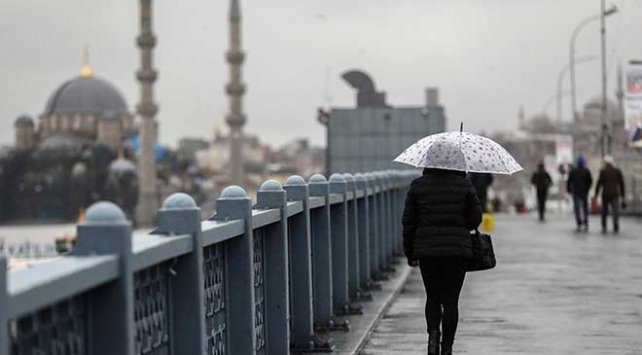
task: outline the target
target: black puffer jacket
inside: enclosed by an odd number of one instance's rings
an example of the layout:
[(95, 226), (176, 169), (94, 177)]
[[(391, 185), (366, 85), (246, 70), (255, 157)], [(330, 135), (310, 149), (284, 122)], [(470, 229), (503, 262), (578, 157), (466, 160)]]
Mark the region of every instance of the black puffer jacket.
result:
[(447, 170), (433, 169), (425, 169), (423, 176), (414, 180), (407, 194), (403, 216), (403, 239), (405, 255), (409, 260), (413, 260), (424, 257), (435, 257), (452, 256), (468, 258), (472, 257), (470, 230), (476, 229), (480, 225), (482, 213), (478, 199), (470, 181), (466, 178), (465, 173)]

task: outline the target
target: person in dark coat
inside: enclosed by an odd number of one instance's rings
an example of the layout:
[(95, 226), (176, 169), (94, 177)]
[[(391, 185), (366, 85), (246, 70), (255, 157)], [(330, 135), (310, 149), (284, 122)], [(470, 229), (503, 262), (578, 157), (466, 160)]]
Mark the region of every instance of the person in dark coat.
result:
[(487, 212), (487, 191), (489, 187), (493, 181), (493, 176), (488, 173), (470, 173), (469, 177), (476, 192), (483, 212)]
[(537, 171), (532, 175), (531, 180), (531, 184), (535, 186), (537, 194), (537, 201), (539, 217), (539, 221), (544, 221), (545, 217), (546, 203), (548, 192), (549, 187), (553, 184), (552, 180), (549, 174), (545, 171), (543, 163), (539, 163), (537, 167)]
[(481, 222), (482, 212), (477, 195), (470, 181), (464, 172), (428, 168), (423, 170), (423, 175), (413, 181), (407, 194), (403, 216), (403, 240), (404, 252), (410, 266), (419, 265), (427, 296), (425, 314), (429, 336), (428, 354), (439, 354), (440, 322), (442, 355), (451, 354), (458, 321), (458, 300), (463, 284), (468, 263), (472, 256), (470, 231), (476, 229)]
[(613, 218), (613, 229), (615, 233), (619, 233), (619, 220), (620, 196), (621, 200), (622, 208), (626, 208), (626, 204), (624, 199), (625, 195), (625, 188), (623, 176), (621, 170), (614, 166), (614, 161), (612, 156), (608, 155), (604, 157), (604, 166), (600, 171), (598, 180), (596, 186), (594, 197), (597, 197), (602, 190), (602, 203), (601, 216), (602, 232), (606, 234), (607, 228), (607, 219), (610, 208)]
[(572, 195), (573, 201), (574, 211), (577, 227), (577, 231), (588, 231), (588, 195), (593, 182), (591, 173), (585, 166), (585, 160), (583, 156), (579, 155), (576, 161), (576, 166), (570, 171), (567, 183), (567, 190)]

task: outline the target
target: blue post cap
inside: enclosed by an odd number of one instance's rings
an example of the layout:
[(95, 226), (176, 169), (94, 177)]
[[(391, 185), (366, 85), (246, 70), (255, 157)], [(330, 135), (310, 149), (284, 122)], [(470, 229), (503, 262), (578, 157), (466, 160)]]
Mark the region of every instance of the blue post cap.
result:
[(245, 190), (241, 187), (237, 185), (233, 185), (226, 187), (222, 192), (219, 199), (242, 199), (247, 198), (247, 195)]
[(312, 184), (326, 183), (327, 182), (326, 177), (320, 174), (315, 174), (309, 179), (309, 183)]
[(346, 173), (342, 174), (343, 178), (348, 182), (352, 182), (356, 181), (353, 175), (349, 173)]
[(185, 193), (179, 192), (180, 193), (175, 193), (166, 198), (163, 204), (163, 209), (168, 210), (191, 209), (197, 208), (197, 204), (191, 196)]
[(107, 201), (99, 201), (90, 206), (87, 211), (83, 225), (121, 225), (129, 223), (125, 214), (118, 206), (111, 202)]
[(260, 190), (258, 190), (262, 192), (271, 191), (284, 191), (282, 186), (278, 181), (271, 179), (266, 181), (260, 186)]
[(289, 177), (286, 182), (286, 185), (305, 185), (306, 183), (304, 179), (304, 178), (299, 175), (293, 175)]
[(346, 181), (342, 174), (335, 173), (330, 176), (329, 182), (334, 183), (345, 183)]

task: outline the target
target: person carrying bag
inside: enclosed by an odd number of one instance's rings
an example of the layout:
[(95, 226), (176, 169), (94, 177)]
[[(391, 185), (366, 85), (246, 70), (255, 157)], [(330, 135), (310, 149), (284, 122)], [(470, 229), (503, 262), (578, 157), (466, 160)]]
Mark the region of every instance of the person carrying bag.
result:
[(478, 228), (482, 218), (482, 212), (477, 195), (465, 173), (452, 170), (426, 168), (423, 172), (423, 176), (413, 181), (406, 197), (403, 219), (403, 237), (404, 251), (410, 266), (419, 266), (427, 296), (425, 313), (428, 331), (428, 355), (438, 355), (441, 346), (441, 355), (451, 355), (459, 317), (458, 303), (465, 276), (475, 256), (473, 245), (477, 244), (469, 232)]

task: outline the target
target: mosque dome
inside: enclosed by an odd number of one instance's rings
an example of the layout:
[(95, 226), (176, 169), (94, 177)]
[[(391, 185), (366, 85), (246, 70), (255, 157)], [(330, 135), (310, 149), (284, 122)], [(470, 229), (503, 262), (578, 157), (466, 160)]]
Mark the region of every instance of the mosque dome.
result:
[(109, 167), (109, 171), (112, 173), (120, 174), (131, 173), (135, 173), (136, 171), (136, 165), (131, 161), (122, 157), (115, 160), (111, 163)]
[(45, 110), (45, 114), (49, 115), (54, 114), (76, 114), (80, 113), (84, 114), (91, 113), (103, 118), (116, 118), (123, 114), (128, 114), (126, 101), (121, 93), (117, 88), (107, 81), (93, 76), (91, 72), (83, 71), (81, 75), (64, 83), (52, 94), (47, 103)]
[[(618, 104), (614, 101), (609, 98), (608, 97), (606, 105), (607, 111), (607, 116), (613, 121), (621, 120), (620, 109)], [(602, 103), (602, 98), (601, 96), (595, 97), (588, 101), (584, 106), (585, 112), (590, 111), (596, 115), (601, 115)]]

